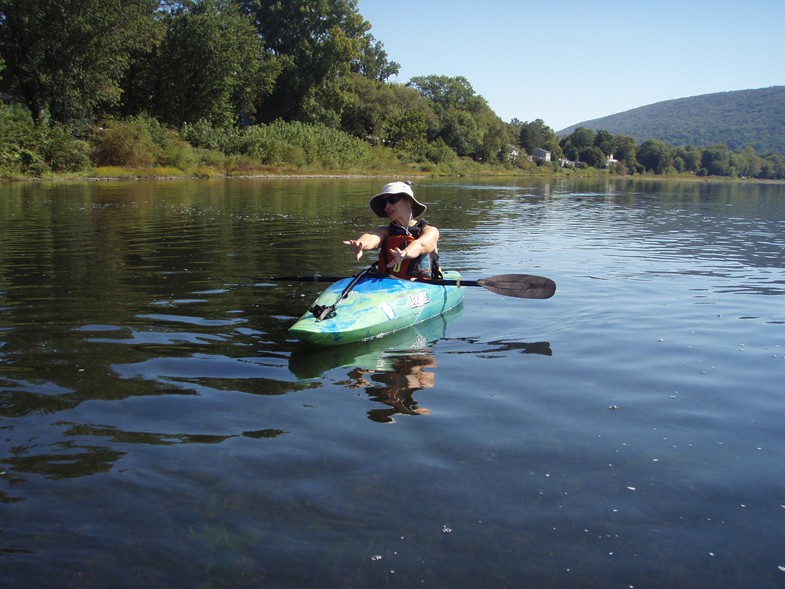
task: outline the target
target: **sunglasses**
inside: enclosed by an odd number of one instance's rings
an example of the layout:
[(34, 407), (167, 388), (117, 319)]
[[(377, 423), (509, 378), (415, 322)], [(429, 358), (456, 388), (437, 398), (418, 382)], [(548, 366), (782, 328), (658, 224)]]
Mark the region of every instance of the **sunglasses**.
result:
[(383, 206), (386, 206), (387, 203), (391, 204), (395, 204), (400, 201), (403, 197), (405, 195), (399, 194), (393, 194), (383, 200), (382, 203)]

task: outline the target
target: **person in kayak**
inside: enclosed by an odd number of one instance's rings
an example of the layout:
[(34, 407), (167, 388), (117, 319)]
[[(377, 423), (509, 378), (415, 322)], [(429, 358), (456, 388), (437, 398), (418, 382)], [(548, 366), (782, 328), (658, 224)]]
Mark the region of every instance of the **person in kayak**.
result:
[(342, 241), (356, 253), (356, 260), (360, 260), (364, 251), (379, 249), (378, 272), (406, 279), (425, 279), (442, 278), (438, 262), (438, 248), (439, 230), (424, 220), (418, 220), (428, 208), (416, 199), (410, 182), (397, 181), (385, 185), (380, 192), (370, 200), (369, 206), (376, 215), (390, 220), (390, 224), (362, 234), (358, 238)]

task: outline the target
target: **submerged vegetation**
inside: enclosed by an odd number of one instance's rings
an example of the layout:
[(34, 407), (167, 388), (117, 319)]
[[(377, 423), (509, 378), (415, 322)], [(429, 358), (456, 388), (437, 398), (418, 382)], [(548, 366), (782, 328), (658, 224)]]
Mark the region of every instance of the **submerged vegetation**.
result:
[(638, 143), (632, 137), (579, 128), (561, 139), (541, 120), (503, 122), (464, 77), (420, 76), (402, 84), (387, 81), (400, 70), (370, 33), (371, 25), (359, 14), (356, 0), (133, 0), (114, 4), (99, 0), (0, 0), (0, 177), (184, 175), (201, 176), (288, 173), (417, 173), (441, 175), (591, 172), (604, 169), (616, 174), (678, 174), (785, 179), (785, 157), (778, 154), (759, 155), (750, 147), (731, 152), (724, 144), (700, 147), (679, 147), (651, 139)]

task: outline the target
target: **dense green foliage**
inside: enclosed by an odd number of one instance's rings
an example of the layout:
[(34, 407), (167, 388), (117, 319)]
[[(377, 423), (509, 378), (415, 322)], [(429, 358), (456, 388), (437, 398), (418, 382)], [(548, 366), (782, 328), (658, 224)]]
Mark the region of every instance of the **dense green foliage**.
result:
[(39, 176), (47, 172), (63, 173), (79, 171), (90, 167), (89, 148), (88, 143), (75, 137), (66, 127), (58, 123), (40, 125), (35, 123), (29, 110), (21, 105), (5, 106), (0, 104), (0, 177), (15, 176)]
[(692, 146), (705, 147), (715, 144), (726, 144), (730, 150), (742, 150), (751, 146), (758, 154), (785, 153), (785, 86), (710, 94), (661, 102), (602, 118), (584, 122), (560, 131), (561, 136), (571, 134), (578, 126), (596, 130), (605, 129), (612, 133), (632, 136), (638, 141), (656, 139), (678, 146)]
[(231, 125), (240, 117), (253, 115), (254, 100), (272, 85), (272, 72), (263, 69), (262, 44), (253, 25), (231, 3), (221, 7), (217, 3), (205, 2), (196, 5), (190, 10), (166, 15), (160, 19), (165, 28), (161, 41), (146, 59), (144, 82), (135, 87), (138, 104), (134, 109), (127, 103), (129, 112), (145, 110), (165, 123), (176, 126), (203, 120), (218, 125)]
[(623, 174), (640, 173), (669, 174), (686, 174), (702, 176), (746, 177), (774, 180), (785, 180), (785, 156), (778, 154), (760, 156), (750, 147), (740, 151), (732, 151), (724, 144), (716, 144), (705, 147), (677, 147), (656, 139), (648, 139), (636, 146), (634, 139), (627, 135), (613, 135), (605, 130), (596, 131), (583, 127), (579, 127), (561, 140), (559, 144), (568, 161), (562, 163), (571, 166), (585, 166), (597, 168), (610, 168), (613, 172)]
[[(732, 151), (723, 143), (700, 147), (677, 147), (657, 139), (649, 139), (636, 146), (633, 138), (628, 135), (612, 135), (606, 130), (595, 131), (579, 126), (572, 134), (562, 139), (560, 144), (565, 152), (575, 156), (578, 162), (596, 168), (608, 167), (618, 173), (687, 174), (701, 176), (719, 176), (781, 180), (785, 179), (785, 156), (778, 154), (760, 156), (750, 147), (737, 151)], [(580, 148), (576, 147), (575, 137), (580, 137)]]
[(1, 89), (25, 103), (36, 121), (49, 112), (55, 122), (75, 126), (88, 124), (95, 116), (109, 111), (120, 103), (125, 76), (134, 58), (153, 45), (155, 24), (153, 16), (157, 0), (0, 0), (0, 52), (5, 64)]
[(357, 11), (356, 0), (346, 0), (235, 0), (250, 17), (269, 52), (269, 57), (280, 64), (280, 71), (269, 94), (262, 98), (257, 112), (259, 120), (267, 122), (280, 118), (310, 122), (335, 123), (345, 101), (342, 82), (354, 63), (366, 58), (366, 50), (373, 42), (367, 34), (371, 26)]
[[(615, 173), (672, 173), (785, 179), (781, 155), (758, 156), (760, 143), (747, 142), (735, 152), (722, 141), (677, 148), (653, 133), (643, 136), (581, 126), (560, 139), (542, 120), (504, 123), (463, 76), (417, 76), (404, 85), (386, 81), (400, 69), (370, 32), (371, 25), (359, 14), (357, 0), (21, 0), (0, 0), (0, 177), (39, 176), (49, 174), (103, 174), (125, 168), (131, 173), (170, 174), (242, 174), (287, 170), (416, 171), (445, 174), (534, 170), (561, 173), (583, 168), (609, 169)], [(768, 107), (748, 102), (748, 109), (762, 118)], [(758, 136), (763, 143), (769, 135), (760, 130)]]

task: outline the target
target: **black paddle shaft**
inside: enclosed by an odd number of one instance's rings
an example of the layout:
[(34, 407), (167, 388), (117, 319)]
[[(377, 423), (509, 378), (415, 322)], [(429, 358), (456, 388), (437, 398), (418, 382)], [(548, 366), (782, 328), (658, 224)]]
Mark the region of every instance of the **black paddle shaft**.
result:
[[(552, 297), (557, 289), (554, 281), (545, 277), (523, 274), (504, 274), (495, 276), (473, 280), (431, 279), (433, 280), (416, 279), (414, 280), (437, 285), (442, 285), (474, 287), (478, 286), (500, 295), (518, 298), (535, 299), (546, 299)], [(269, 280), (287, 282), (336, 282), (346, 277), (323, 276), (316, 274), (310, 276), (294, 276), (274, 277)]]

